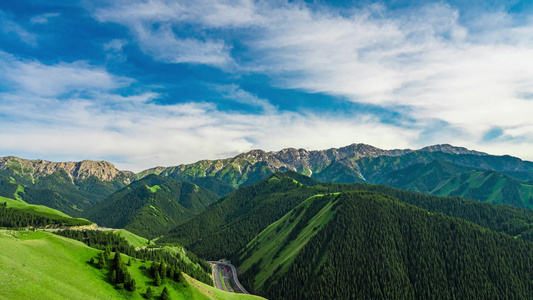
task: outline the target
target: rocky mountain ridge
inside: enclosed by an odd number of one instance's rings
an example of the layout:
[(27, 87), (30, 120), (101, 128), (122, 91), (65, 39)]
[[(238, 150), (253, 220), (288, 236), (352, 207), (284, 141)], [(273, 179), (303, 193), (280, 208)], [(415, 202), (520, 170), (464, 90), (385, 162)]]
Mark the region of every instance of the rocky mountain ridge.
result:
[(135, 173), (128, 171), (119, 171), (112, 163), (105, 161), (96, 161), (86, 160), (78, 162), (54, 162), (42, 160), (38, 160), (24, 159), (12, 156), (0, 157), (0, 170), (5, 170), (10, 169), (22, 176), (30, 176), (34, 180), (37, 178), (45, 177), (59, 171), (63, 171), (75, 182), (86, 179), (93, 176), (102, 181), (112, 181), (119, 178), (123, 179), (124, 183), (129, 184), (135, 177)]

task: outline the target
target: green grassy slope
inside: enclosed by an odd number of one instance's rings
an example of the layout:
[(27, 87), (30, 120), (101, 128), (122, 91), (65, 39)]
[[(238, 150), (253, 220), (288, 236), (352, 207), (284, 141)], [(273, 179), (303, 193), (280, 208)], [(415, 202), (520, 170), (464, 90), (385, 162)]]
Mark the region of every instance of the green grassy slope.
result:
[[(235, 255), (238, 251), (266, 227), (306, 199), (321, 192), (328, 192), (325, 188), (307, 186), (290, 177), (293, 173), (284, 174), (276, 173), (268, 179), (254, 185), (242, 188), (211, 205), (201, 214), (178, 226), (161, 238), (160, 242), (175, 242), (185, 246), (193, 252), (204, 258), (214, 260)], [(308, 182), (317, 182), (307, 177)]]
[(430, 193), (435, 195), (446, 196), (458, 196), (471, 199), (478, 200), (495, 204), (506, 204), (520, 207), (533, 208), (533, 186), (497, 172), (493, 171), (479, 171), (474, 170), (467, 172), (458, 174), (442, 182), (433, 189)]
[[(149, 241), (148, 239), (142, 237), (135, 234), (124, 229), (117, 229), (116, 234), (125, 238), (125, 240), (135, 247), (140, 247), (147, 246), (149, 245)], [(154, 244), (152, 243), (150, 243), (150, 244)]]
[(256, 275), (252, 284), (256, 288), (260, 289), (268, 278), (276, 272), (282, 272), (286, 271), (301, 249), (331, 218), (335, 214), (336, 210), (332, 209), (335, 201), (337, 200), (337, 194), (330, 194), (328, 195), (316, 195), (306, 200), (289, 213), (268, 227), (246, 246), (240, 253), (239, 259), (241, 260), (240, 269), (245, 272), (255, 264), (260, 270)]
[(507, 204), (519, 207), (533, 208), (533, 186), (523, 181), (511, 177), (495, 171), (487, 170), (480, 170), (468, 167), (456, 165), (448, 162), (437, 160), (427, 163), (420, 163), (389, 173), (384, 181), (380, 183), (390, 186), (407, 190), (442, 196), (458, 196), (490, 203), (495, 204)]
[[(96, 256), (100, 251), (86, 246), (82, 243), (62, 237), (43, 232), (34, 232), (0, 231), (0, 287), (0, 299), (142, 299), (140, 293), (134, 293), (116, 290), (107, 280), (107, 272), (98, 269), (87, 263), (89, 259)], [(229, 294), (215, 289), (186, 276), (188, 284), (167, 282), (161, 287), (154, 287), (151, 279), (145, 276), (144, 272), (140, 269), (141, 265), (148, 267), (151, 262), (134, 261), (129, 269), (137, 283), (137, 291), (144, 292), (149, 285), (154, 290), (156, 295), (160, 295), (164, 285), (169, 289), (172, 299), (262, 299), (254, 296)]]
[(10, 207), (25, 210), (29, 210), (46, 213), (63, 217), (71, 217), (66, 214), (57, 210), (41, 205), (35, 205), (29, 204), (21, 200), (17, 200), (4, 197), (0, 197), (0, 203), (5, 202), (7, 203), (7, 207)]

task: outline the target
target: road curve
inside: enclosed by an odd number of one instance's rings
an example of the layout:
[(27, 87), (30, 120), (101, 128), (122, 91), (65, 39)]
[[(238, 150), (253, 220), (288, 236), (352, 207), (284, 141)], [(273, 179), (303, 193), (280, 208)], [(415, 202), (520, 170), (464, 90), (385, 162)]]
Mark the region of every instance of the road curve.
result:
[[(208, 261), (213, 267), (213, 273), (215, 285), (218, 289), (224, 290), (228, 290), (233, 289), (233, 292), (246, 294), (250, 294), (240, 283), (237, 276), (237, 271), (235, 267), (231, 264), (223, 261)], [(220, 277), (220, 272), (224, 272), (224, 267), (228, 267), (231, 269), (226, 272), (231, 282), (230, 285), (225, 282), (221, 282)]]

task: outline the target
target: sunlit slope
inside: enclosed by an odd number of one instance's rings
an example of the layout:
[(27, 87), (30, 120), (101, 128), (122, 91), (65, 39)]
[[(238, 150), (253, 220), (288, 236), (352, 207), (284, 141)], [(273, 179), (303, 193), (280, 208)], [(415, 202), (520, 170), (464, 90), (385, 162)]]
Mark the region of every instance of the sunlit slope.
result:
[(68, 215), (64, 213), (46, 206), (40, 205), (35, 205), (29, 204), (21, 200), (12, 199), (4, 197), (0, 197), (0, 203), (4, 202), (7, 203), (7, 207), (15, 208), (24, 210), (28, 210), (45, 213), (54, 215), (62, 217), (69, 217)]
[(333, 216), (339, 207), (334, 205), (338, 199), (338, 194), (328, 194), (326, 195), (316, 195), (306, 200), (289, 213), (268, 227), (246, 246), (241, 252), (239, 258), (242, 262), (240, 267), (243, 271), (247, 271), (255, 264), (261, 271), (255, 276), (253, 284), (255, 288), (261, 288), (269, 276), (272, 276), (274, 272), (285, 272), (304, 245), (305, 246), (309, 241)]
[(461, 219), (453, 218), (404, 203), (383, 194), (368, 192), (347, 192), (334, 196), (314, 197), (309, 205), (299, 206), (259, 234), (241, 253), (243, 274), (241, 278), (246, 288), (271, 299), (486, 299), (510, 298), (515, 299), (527, 299), (533, 292), (532, 280), (533, 245), (508, 235), (492, 231)]
[(258, 297), (229, 294), (215, 289), (186, 276), (186, 283), (179, 283), (165, 282), (161, 287), (155, 287), (151, 278), (147, 277), (139, 267), (143, 265), (149, 267), (151, 262), (134, 261), (129, 269), (137, 284), (137, 292), (118, 291), (108, 281), (107, 271), (100, 270), (88, 263), (91, 258), (96, 256), (100, 251), (89, 247), (79, 242), (44, 232), (34, 232), (0, 231), (0, 299), (137, 299), (143, 299), (141, 295), (150, 286), (154, 291), (156, 295), (160, 295), (162, 290), (166, 286), (170, 292), (172, 299), (258, 299)]

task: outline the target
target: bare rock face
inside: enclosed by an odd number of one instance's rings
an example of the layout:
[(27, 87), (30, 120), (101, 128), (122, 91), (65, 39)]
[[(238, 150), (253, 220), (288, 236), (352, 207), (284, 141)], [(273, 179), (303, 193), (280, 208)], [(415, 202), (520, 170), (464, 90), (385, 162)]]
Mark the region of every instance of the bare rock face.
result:
[(468, 154), (473, 155), (484, 156), (489, 155), (486, 153), (468, 149), (463, 147), (457, 147), (447, 144), (441, 144), (439, 145), (434, 145), (422, 148), (420, 151), (435, 152), (442, 152), (452, 154)]
[(79, 162), (53, 162), (41, 160), (33, 160), (23, 159), (10, 156), (12, 157), (4, 157), (0, 158), (0, 170), (10, 169), (22, 175), (27, 175), (36, 178), (45, 177), (59, 171), (63, 171), (74, 181), (84, 180), (92, 176), (97, 178), (102, 181), (112, 181), (118, 179), (123, 179), (128, 182), (134, 177), (134, 172), (122, 171), (117, 170), (113, 164), (105, 161), (91, 161), (87, 160)]

